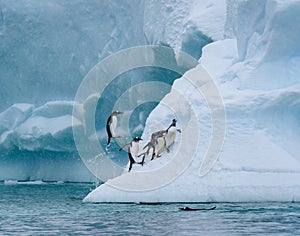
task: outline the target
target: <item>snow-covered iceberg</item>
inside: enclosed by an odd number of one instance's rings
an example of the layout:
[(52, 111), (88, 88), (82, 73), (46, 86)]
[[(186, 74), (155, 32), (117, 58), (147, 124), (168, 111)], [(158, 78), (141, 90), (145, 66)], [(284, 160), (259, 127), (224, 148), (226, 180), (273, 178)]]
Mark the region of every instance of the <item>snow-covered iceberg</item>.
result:
[[(205, 176), (199, 176), (199, 169), (203, 160), (203, 154), (206, 149), (202, 147), (209, 142), (212, 127), (202, 126), (203, 122), (209, 125), (209, 118), (207, 112), (200, 103), (191, 103), (196, 112), (200, 135), (198, 154), (193, 160), (185, 172), (166, 185), (144, 191), (133, 190), (116, 188), (133, 176), (144, 168), (135, 167), (136, 172), (128, 173), (111, 180), (94, 190), (86, 197), (84, 201), (103, 202), (133, 202), (148, 201), (152, 202), (191, 201), (300, 201), (300, 185), (299, 181), (300, 173), (299, 146), (300, 136), (299, 127), (300, 104), (299, 63), (299, 39), (300, 35), (297, 29), (300, 22), (299, 11), (300, 1), (271, 1), (251, 0), (245, 1), (227, 0), (227, 15), (225, 27), (225, 39), (214, 42), (204, 48), (200, 62), (215, 80), (222, 96), (226, 109), (226, 134), (223, 147), (216, 164), (212, 170)], [(159, 118), (163, 128), (167, 127), (171, 118), (163, 105), (164, 98), (161, 103), (150, 115), (147, 121), (147, 126), (154, 126)], [(147, 172), (153, 168), (160, 168), (165, 165), (163, 157), (167, 163), (172, 161), (172, 153), (168, 154), (164, 153), (162, 158), (155, 160), (143, 169)], [(175, 96), (175, 91), (179, 91), (188, 96), (189, 92), (183, 78), (175, 82), (170, 93), (165, 98)], [(176, 144), (178, 149), (181, 144), (179, 138)], [(143, 135), (149, 136), (147, 129)], [(176, 154), (176, 145), (172, 151)], [(154, 181), (160, 176), (153, 176)], [(161, 119), (161, 114), (167, 115)], [(186, 145), (186, 149), (192, 148)]]

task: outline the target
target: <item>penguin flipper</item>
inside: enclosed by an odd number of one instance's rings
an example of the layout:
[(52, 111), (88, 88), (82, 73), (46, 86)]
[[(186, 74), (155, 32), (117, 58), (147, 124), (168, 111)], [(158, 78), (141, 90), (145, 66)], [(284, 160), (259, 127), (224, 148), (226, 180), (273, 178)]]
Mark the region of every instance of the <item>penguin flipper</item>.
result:
[(132, 168), (132, 164), (134, 163), (130, 162), (129, 168), (128, 172), (130, 172)]
[(109, 135), (108, 138), (107, 146), (110, 144), (111, 138)]

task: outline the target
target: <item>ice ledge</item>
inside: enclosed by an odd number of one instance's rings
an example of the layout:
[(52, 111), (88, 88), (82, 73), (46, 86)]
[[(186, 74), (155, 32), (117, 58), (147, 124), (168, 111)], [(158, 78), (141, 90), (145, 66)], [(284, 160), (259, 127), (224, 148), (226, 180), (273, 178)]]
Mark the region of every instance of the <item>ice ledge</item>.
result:
[(86, 196), (83, 202), (213, 202), (235, 202), (258, 201), (300, 201), (300, 184), (298, 180), (300, 177), (300, 172), (296, 173), (259, 173), (243, 171), (235, 172), (222, 171), (221, 173), (213, 172), (204, 178), (188, 178), (184, 180), (183, 178), (177, 180), (165, 187), (150, 191), (139, 192), (120, 190), (113, 187), (108, 183), (101, 185)]
[(43, 150), (61, 152), (72, 152), (76, 150), (73, 140), (72, 129), (72, 114), (73, 102), (69, 101), (56, 101), (54, 102), (49, 102), (41, 106), (36, 108), (31, 104), (15, 104), (0, 114), (0, 150), (7, 151), (12, 150), (16, 148), (20, 150), (31, 151), (38, 151)]

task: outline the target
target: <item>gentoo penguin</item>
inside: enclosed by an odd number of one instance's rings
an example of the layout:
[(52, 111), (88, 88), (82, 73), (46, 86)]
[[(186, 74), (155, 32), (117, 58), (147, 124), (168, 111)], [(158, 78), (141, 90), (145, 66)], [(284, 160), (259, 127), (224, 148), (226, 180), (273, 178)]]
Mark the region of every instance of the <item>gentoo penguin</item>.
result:
[(177, 120), (175, 119), (173, 119), (171, 125), (167, 128), (165, 137), (166, 147), (166, 151), (169, 152), (170, 152), (170, 146), (172, 146), (175, 140), (176, 136), (176, 132), (180, 132), (181, 134), (181, 130), (176, 128), (176, 124)]
[(160, 157), (160, 154), (164, 151), (165, 145), (165, 140), (166, 130), (161, 130), (163, 131), (158, 131), (154, 133), (153, 133), (151, 138), (154, 138), (156, 142), (155, 143), (155, 153), (156, 157)]
[(157, 138), (157, 142), (155, 146), (155, 153), (157, 158), (160, 157), (161, 157), (161, 153), (164, 151), (165, 147), (165, 137), (159, 137), (161, 138)]
[(117, 126), (117, 115), (122, 114), (123, 114), (123, 112), (115, 111), (109, 116), (108, 120), (107, 118), (106, 129), (108, 137), (108, 140), (107, 145), (109, 145), (111, 140), (111, 138), (120, 138), (120, 136), (116, 136), (115, 131), (115, 130)]
[(153, 152), (152, 151), (152, 156), (151, 160), (153, 160), (155, 156), (158, 157), (159, 157), (159, 155), (163, 150), (164, 144), (164, 140), (160, 140), (163, 139), (166, 134), (166, 130), (161, 130), (163, 131), (158, 131), (154, 133), (152, 133), (150, 142), (147, 142), (149, 143), (145, 145), (143, 149), (145, 149), (147, 146), (148, 148), (146, 152), (141, 154), (141, 155), (143, 155), (142, 165), (144, 162), (145, 156), (150, 154), (149, 153), (150, 149), (152, 148)]
[(143, 164), (140, 162), (135, 161), (137, 160), (139, 150), (139, 146), (138, 142), (143, 139), (139, 138), (141, 137), (135, 137), (130, 143), (125, 145), (118, 150), (121, 151), (123, 149), (128, 148), (128, 152), (129, 160), (130, 163), (128, 173), (132, 169), (132, 165), (136, 163), (137, 164)]

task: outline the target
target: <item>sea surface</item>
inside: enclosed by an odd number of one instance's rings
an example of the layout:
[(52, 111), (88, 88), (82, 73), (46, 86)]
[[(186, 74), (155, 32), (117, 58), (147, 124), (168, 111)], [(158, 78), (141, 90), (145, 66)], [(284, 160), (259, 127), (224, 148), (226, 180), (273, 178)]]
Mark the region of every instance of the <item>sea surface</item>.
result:
[[(0, 183), (0, 235), (258, 235), (300, 235), (300, 202), (294, 202), (225, 203), (166, 203), (159, 205), (142, 205), (134, 203), (123, 204), (115, 203), (103, 203), (99, 204), (83, 203), (82, 200), (95, 186), (91, 184), (53, 183), (42, 183), (38, 182), (23, 184), (11, 182)], [(216, 206), (216, 210), (206, 211), (180, 211), (180, 207), (201, 208), (208, 208)]]

